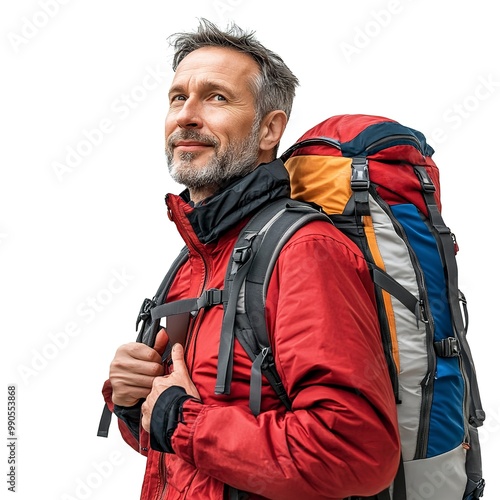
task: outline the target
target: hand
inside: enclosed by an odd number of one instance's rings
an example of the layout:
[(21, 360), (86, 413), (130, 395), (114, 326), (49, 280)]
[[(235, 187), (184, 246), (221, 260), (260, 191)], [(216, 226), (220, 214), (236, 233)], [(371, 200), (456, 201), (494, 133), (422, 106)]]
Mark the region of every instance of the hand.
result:
[(199, 393), (189, 375), (184, 359), (184, 350), (181, 344), (174, 344), (172, 351), (172, 369), (171, 373), (162, 377), (158, 376), (154, 379), (151, 390), (142, 406), (142, 425), (148, 433), (150, 428), (151, 415), (155, 404), (159, 396), (167, 389), (172, 386), (179, 386), (184, 388), (187, 394), (201, 400)]
[(157, 335), (154, 348), (148, 346), (137, 342), (133, 342), (123, 345), (118, 349), (110, 366), (109, 377), (113, 391), (112, 398), (113, 403), (122, 406), (132, 406), (142, 399), (146, 398), (150, 392), (153, 384), (154, 378), (164, 374), (164, 369), (161, 356), (168, 342), (168, 336), (163, 328)]

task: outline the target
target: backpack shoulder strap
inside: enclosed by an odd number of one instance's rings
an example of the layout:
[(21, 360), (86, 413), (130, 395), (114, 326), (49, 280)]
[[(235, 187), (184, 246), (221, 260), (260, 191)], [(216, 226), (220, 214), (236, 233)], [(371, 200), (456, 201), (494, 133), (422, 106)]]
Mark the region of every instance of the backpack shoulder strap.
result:
[(235, 245), (226, 275), (224, 288), (227, 292), (228, 300), (225, 306), (219, 353), (216, 389), (216, 394), (229, 394), (232, 374), (232, 364), (235, 335), (253, 362), (250, 386), (250, 408), (256, 416), (260, 411), (262, 373), (264, 373), (282, 401), (289, 408), (290, 404), (274, 365), (265, 319), (265, 301), (269, 280), (280, 252), (291, 236), (301, 227), (313, 220), (331, 221), (325, 214), (308, 204), (284, 198), (270, 204), (256, 214), (241, 232)]
[[(183, 247), (166, 274), (152, 299), (146, 298), (143, 302), (136, 323), (136, 331), (141, 323), (141, 328), (135, 341), (144, 343), (151, 347), (153, 346), (159, 329), (160, 318), (152, 317), (152, 312), (158, 305), (163, 303), (177, 273), (181, 266), (187, 261), (188, 253), (187, 247)], [(97, 435), (100, 437), (108, 437), (112, 414), (105, 402), (98, 427)]]
[(159, 329), (160, 320), (162, 316), (154, 313), (156, 309), (164, 305), (165, 299), (177, 273), (182, 265), (187, 261), (188, 255), (188, 247), (183, 247), (178, 255), (171, 265), (160, 285), (156, 293), (152, 299), (146, 298), (143, 302), (136, 321), (136, 331), (141, 321), (142, 323), (136, 341), (147, 345), (153, 348), (155, 341)]

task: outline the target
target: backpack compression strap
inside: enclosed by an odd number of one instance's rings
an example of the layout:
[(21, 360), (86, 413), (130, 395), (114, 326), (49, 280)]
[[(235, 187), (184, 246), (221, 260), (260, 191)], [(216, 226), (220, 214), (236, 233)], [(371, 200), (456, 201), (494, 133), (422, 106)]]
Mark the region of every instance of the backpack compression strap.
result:
[(472, 404), (470, 419), (473, 424), (478, 427), (482, 425), (485, 418), (484, 412), (482, 408), (476, 374), (471, 352), (466, 337), (466, 329), (460, 307), (460, 303), (466, 304), (458, 287), (458, 272), (455, 254), (455, 240), (450, 230), (445, 224), (435, 200), (434, 194), (436, 189), (425, 168), (421, 166), (414, 166), (414, 170), (421, 184), (423, 196), (428, 209), (430, 223), (438, 236), (437, 241), (440, 254), (445, 266), (448, 292), (448, 300), (455, 332), (461, 349), (464, 354), (463, 358), (470, 384)]

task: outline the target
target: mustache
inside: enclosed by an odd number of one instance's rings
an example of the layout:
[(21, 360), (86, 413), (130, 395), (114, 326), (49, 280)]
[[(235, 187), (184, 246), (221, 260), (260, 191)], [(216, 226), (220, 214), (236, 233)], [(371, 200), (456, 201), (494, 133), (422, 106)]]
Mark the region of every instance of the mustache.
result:
[(195, 130), (181, 130), (174, 133), (169, 137), (166, 145), (168, 150), (172, 150), (175, 143), (181, 140), (193, 140), (210, 146), (217, 147), (221, 144), (219, 142), (214, 136), (205, 135)]

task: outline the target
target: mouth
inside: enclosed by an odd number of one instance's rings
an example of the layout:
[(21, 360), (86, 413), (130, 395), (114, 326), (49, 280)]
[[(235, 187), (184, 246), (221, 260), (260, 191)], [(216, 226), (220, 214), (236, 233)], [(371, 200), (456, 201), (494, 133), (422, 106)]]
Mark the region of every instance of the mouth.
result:
[(212, 148), (214, 145), (198, 141), (188, 140), (182, 140), (176, 141), (173, 145), (173, 149), (184, 152), (198, 152), (206, 150), (208, 148)]

